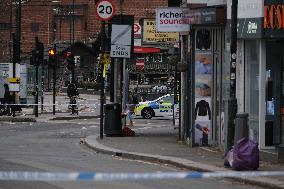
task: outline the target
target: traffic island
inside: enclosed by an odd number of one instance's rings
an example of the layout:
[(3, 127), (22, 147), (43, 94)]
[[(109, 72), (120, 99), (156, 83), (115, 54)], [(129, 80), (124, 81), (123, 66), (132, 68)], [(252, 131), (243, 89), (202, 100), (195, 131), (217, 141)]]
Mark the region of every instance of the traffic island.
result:
[(93, 119), (101, 117), (99, 115), (95, 115), (93, 116), (63, 116), (51, 118), (50, 120), (54, 120), (54, 121), (58, 120), (56, 121), (61, 120), (68, 120), (83, 119)]
[(36, 119), (35, 118), (25, 117), (0, 117), (0, 122), (36, 122)]

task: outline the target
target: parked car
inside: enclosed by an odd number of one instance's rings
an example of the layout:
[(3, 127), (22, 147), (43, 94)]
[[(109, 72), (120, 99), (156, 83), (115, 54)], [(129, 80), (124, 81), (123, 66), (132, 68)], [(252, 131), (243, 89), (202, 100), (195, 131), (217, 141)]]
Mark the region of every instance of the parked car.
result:
[(152, 117), (159, 116), (172, 116), (173, 114), (174, 95), (172, 94), (168, 94), (151, 101), (139, 102), (138, 106), (137, 104), (134, 111), (136, 116), (141, 116), (145, 119), (151, 119)]

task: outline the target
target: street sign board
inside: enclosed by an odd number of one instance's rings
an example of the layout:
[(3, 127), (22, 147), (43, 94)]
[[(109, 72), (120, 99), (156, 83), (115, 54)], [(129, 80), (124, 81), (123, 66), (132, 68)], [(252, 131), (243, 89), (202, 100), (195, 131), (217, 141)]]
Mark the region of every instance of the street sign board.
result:
[(100, 0), (96, 5), (96, 14), (98, 18), (104, 21), (106, 21), (110, 19), (114, 16), (115, 12), (115, 7), (113, 3), (111, 2), (113, 1), (107, 0)]
[(20, 92), (20, 84), (18, 83), (9, 83), (9, 91), (12, 92)]
[(126, 58), (130, 58), (131, 54), (131, 39), (132, 27), (129, 25), (117, 25), (113, 24), (112, 26), (111, 41), (111, 51), (110, 55), (111, 57)]
[(11, 83), (20, 83), (20, 77), (17, 77), (13, 78), (8, 78), (8, 82)]
[(179, 33), (177, 32), (157, 32), (156, 29), (156, 21), (152, 19), (144, 19), (143, 32), (143, 42), (150, 43), (178, 43), (179, 41)]
[(131, 35), (132, 27), (129, 25), (117, 25), (113, 24), (112, 27), (111, 40), (111, 44), (127, 45), (131, 45)]
[(113, 44), (115, 45), (111, 45), (111, 57), (124, 58), (130, 58), (131, 46), (121, 45), (117, 45)]
[(142, 58), (137, 58), (136, 61), (136, 70), (140, 70), (140, 71), (144, 70), (145, 64), (145, 59), (144, 58), (140, 59)]
[(100, 60), (101, 64), (110, 64), (110, 54), (108, 53), (104, 53), (100, 55)]
[(134, 38), (134, 46), (142, 46), (142, 39), (141, 38), (139, 39)]
[(141, 31), (142, 29), (140, 24), (138, 23), (134, 23), (134, 36), (139, 35), (141, 35), (142, 32)]
[(142, 46), (142, 31), (141, 33), (142, 28), (140, 24), (138, 23), (134, 23), (134, 28), (133, 26), (134, 34), (134, 46)]

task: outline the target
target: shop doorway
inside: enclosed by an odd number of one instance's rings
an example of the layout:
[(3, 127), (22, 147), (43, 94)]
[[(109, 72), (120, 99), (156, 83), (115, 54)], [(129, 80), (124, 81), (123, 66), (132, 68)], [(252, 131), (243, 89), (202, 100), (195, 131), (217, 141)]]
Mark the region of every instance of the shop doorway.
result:
[(284, 41), (267, 41), (266, 46), (266, 87), (265, 102), (266, 106), (265, 125), (265, 146), (271, 146), (279, 144), (284, 142), (281, 138), (283, 130), (281, 124), (283, 117), (283, 111), (284, 105), (283, 101), (284, 93), (284, 70), (283, 66), (284, 54)]

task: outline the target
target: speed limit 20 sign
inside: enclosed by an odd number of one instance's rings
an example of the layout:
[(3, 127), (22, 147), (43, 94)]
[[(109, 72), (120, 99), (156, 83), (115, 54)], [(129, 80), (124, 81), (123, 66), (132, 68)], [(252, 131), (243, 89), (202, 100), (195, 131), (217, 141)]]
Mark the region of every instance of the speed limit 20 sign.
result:
[(96, 14), (101, 20), (106, 21), (110, 19), (114, 16), (115, 11), (115, 7), (113, 3), (109, 0), (100, 0), (96, 5)]

